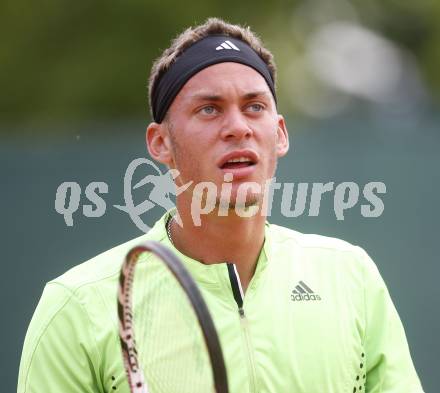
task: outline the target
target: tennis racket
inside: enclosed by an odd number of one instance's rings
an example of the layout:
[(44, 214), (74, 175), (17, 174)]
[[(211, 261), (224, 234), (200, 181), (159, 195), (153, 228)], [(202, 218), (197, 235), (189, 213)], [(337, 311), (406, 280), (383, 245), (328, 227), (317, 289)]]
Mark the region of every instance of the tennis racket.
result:
[(219, 339), (206, 304), (196, 284), (182, 263), (172, 251), (157, 242), (149, 241), (130, 250), (122, 266), (119, 277), (118, 300), (119, 334), (125, 368), (132, 393), (228, 393), (227, 375)]

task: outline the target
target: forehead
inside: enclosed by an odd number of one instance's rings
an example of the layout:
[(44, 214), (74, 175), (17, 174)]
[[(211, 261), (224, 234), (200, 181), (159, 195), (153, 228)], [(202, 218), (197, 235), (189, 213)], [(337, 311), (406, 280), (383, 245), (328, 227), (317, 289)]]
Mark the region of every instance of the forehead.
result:
[(221, 95), (236, 94), (243, 95), (256, 90), (265, 92), (271, 96), (271, 92), (265, 80), (261, 74), (249, 66), (238, 63), (230, 62), (226, 62), (213, 65), (206, 68), (196, 74), (191, 78), (187, 82), (176, 97), (175, 101), (186, 101), (191, 99), (195, 96), (202, 94), (214, 94)]

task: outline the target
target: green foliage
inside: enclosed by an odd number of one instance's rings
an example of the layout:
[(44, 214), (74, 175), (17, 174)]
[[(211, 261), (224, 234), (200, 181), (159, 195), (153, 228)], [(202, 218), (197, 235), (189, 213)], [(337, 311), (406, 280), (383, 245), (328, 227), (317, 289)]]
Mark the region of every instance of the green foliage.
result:
[[(84, 2), (44, 0), (33, 2), (18, 0), (4, 0), (0, 6), (0, 32), (2, 43), (0, 51), (1, 124), (42, 125), (88, 121), (94, 119), (118, 120), (130, 118), (144, 118), (149, 117), (146, 84), (151, 63), (169, 43), (170, 39), (188, 26), (202, 22), (209, 16), (222, 17), (231, 22), (249, 25), (264, 38), (270, 49), (274, 51), (280, 70), (287, 65), (299, 50), (301, 43), (292, 32), (292, 16), (298, 7), (308, 2), (280, 0), (269, 2), (233, 1), (229, 0), (208, 2), (199, 0), (188, 3), (181, 1), (133, 0), (106, 2), (100, 0)], [(440, 11), (439, 2), (403, 2), (377, 0), (369, 3), (359, 0), (352, 3), (366, 23), (407, 48), (415, 55), (432, 90), (436, 95), (440, 89), (439, 75)], [(280, 80), (280, 97), (285, 94)]]

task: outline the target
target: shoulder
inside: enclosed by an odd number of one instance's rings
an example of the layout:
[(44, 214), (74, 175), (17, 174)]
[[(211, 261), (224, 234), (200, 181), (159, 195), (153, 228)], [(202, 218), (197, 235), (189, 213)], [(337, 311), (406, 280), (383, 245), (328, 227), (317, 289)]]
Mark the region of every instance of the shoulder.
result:
[(58, 284), (64, 287), (71, 292), (76, 292), (82, 288), (92, 285), (94, 286), (118, 276), (123, 261), (130, 249), (148, 240), (162, 241), (166, 236), (165, 225), (164, 225), (167, 215), (166, 213), (162, 218), (158, 220), (151, 230), (147, 233), (110, 249), (72, 268), (60, 276), (49, 282)]
[(73, 319), (87, 318), (92, 308), (100, 314), (104, 311), (102, 305), (104, 300), (101, 295), (105, 293), (116, 292), (116, 284), (122, 262), (125, 255), (132, 246), (140, 243), (145, 239), (145, 235), (117, 246), (86, 261), (72, 268), (59, 277), (47, 282), (32, 319), (28, 335), (32, 332), (37, 337), (58, 320), (63, 320), (69, 325)]
[(273, 224), (269, 224), (269, 232), (271, 237), (271, 241), (276, 244), (288, 243), (292, 245), (293, 244), (297, 247), (308, 249), (324, 249), (341, 252), (359, 252), (361, 248), (346, 241), (338, 238), (331, 237), (315, 234), (305, 234), (288, 228)]
[(148, 235), (143, 235), (133, 239), (110, 249), (92, 258), (73, 267), (60, 276), (50, 281), (48, 284), (57, 284), (63, 287), (68, 291), (75, 292), (82, 287), (92, 284), (98, 284), (99, 282), (107, 280), (118, 274), (122, 263), (128, 251), (133, 247), (148, 239)]
[(163, 220), (159, 220), (153, 228), (147, 233), (110, 249), (90, 259), (75, 266), (60, 276), (50, 281), (46, 285), (32, 320), (41, 320), (43, 325), (51, 322), (58, 314), (69, 313), (85, 315), (90, 321), (98, 323), (100, 318), (108, 318), (112, 313), (113, 302), (117, 291), (117, 282), (121, 266), (130, 249), (148, 240), (163, 240), (164, 232)]
[[(153, 230), (148, 233), (117, 246), (90, 259), (74, 267), (63, 274), (47, 283), (34, 313), (26, 334), (23, 350), (20, 369), (20, 383), (24, 383), (30, 371), (38, 369), (38, 364), (51, 361), (55, 362), (65, 358), (80, 356), (81, 351), (87, 351), (97, 368), (105, 343), (116, 338), (117, 324), (117, 316), (114, 311), (119, 273), (120, 268), (127, 253), (131, 248), (147, 240), (160, 240), (161, 234)], [(65, 342), (65, 337), (69, 337), (68, 343)]]
[(268, 228), (268, 233), (271, 251), (283, 255), (296, 256), (295, 260), (307, 261), (308, 264), (316, 264), (321, 267), (324, 265), (336, 265), (339, 269), (343, 265), (348, 268), (363, 271), (374, 271), (377, 269), (374, 263), (363, 248), (359, 246), (338, 238), (325, 236), (316, 234), (306, 234), (281, 226), (270, 224)]
[(73, 267), (60, 276), (46, 283), (45, 287), (34, 314), (30, 326), (31, 330), (40, 334), (57, 320), (63, 320), (68, 323), (73, 315), (78, 319), (85, 318), (94, 325), (99, 323), (100, 318), (112, 318), (113, 299), (115, 299), (120, 268), (126, 255), (131, 248), (147, 240), (160, 240), (160, 235), (153, 231), (138, 237), (110, 249), (88, 260)]
[(161, 219), (160, 218), (149, 232), (110, 249), (90, 259), (75, 266), (60, 276), (48, 282), (39, 303), (36, 313), (48, 314), (49, 318), (58, 311), (75, 303), (82, 308), (86, 305), (93, 305), (98, 308), (110, 294), (112, 300), (116, 290), (116, 285), (120, 269), (125, 258), (130, 249), (148, 240), (162, 241), (166, 234), (164, 223), (167, 216), (166, 213)]

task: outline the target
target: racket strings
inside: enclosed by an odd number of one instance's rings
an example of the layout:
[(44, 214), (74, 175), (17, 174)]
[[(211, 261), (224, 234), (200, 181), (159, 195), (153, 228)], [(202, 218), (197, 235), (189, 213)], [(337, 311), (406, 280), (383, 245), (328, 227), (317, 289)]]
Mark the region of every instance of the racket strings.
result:
[(153, 257), (137, 266), (134, 280), (133, 289), (134, 330), (139, 362), (142, 366), (146, 382), (150, 393), (205, 393), (214, 391), (214, 385), (211, 366), (202, 333), (194, 311), (188, 300), (186, 295), (172, 274), (162, 262)]

